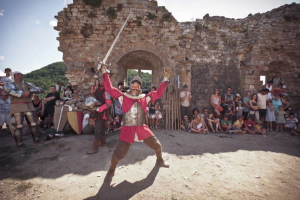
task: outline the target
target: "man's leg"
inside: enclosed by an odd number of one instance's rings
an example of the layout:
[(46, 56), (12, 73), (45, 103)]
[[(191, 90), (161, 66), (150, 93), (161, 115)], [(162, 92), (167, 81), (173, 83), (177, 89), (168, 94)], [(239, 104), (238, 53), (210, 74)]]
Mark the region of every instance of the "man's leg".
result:
[(29, 124), (31, 130), (31, 134), (33, 138), (34, 143), (35, 142), (39, 142), (38, 133), (38, 129), (37, 124), (34, 119), (34, 116), (32, 112), (25, 112), (24, 115), (25, 113), (25, 117), (26, 119)]
[(108, 172), (105, 178), (105, 182), (111, 182), (112, 178), (114, 175), (115, 170), (118, 163), (122, 158), (124, 158), (128, 151), (131, 144), (121, 140), (118, 140), (117, 146), (116, 147), (113, 153), (111, 160), (111, 164)]
[[(100, 145), (105, 146), (106, 144), (105, 131), (104, 122), (106, 122), (102, 119), (97, 119), (99, 120), (95, 120), (95, 138), (93, 142), (93, 147), (91, 151), (86, 152), (86, 154), (93, 154), (97, 153)], [(100, 144), (103, 143), (105, 144)]]
[(168, 169), (169, 165), (165, 163), (162, 157), (162, 147), (159, 141), (156, 137), (157, 136), (152, 136), (144, 140), (144, 143), (152, 149), (155, 150), (156, 156), (157, 156), (157, 160), (156, 163), (161, 166), (163, 167), (167, 167)]
[(19, 147), (20, 147), (24, 145), (22, 142), (22, 131), (23, 127), (24, 113), (16, 113), (14, 114), (15, 124), (15, 128), (16, 128), (13, 134), (14, 140), (15, 138), (16, 146)]

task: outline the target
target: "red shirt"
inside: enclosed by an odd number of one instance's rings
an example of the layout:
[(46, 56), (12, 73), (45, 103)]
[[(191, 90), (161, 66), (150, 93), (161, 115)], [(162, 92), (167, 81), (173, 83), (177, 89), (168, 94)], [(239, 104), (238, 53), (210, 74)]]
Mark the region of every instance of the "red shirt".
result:
[(255, 127), (255, 122), (253, 121), (250, 122), (247, 120), (244, 121), (245, 126), (246, 126), (250, 129), (254, 129)]

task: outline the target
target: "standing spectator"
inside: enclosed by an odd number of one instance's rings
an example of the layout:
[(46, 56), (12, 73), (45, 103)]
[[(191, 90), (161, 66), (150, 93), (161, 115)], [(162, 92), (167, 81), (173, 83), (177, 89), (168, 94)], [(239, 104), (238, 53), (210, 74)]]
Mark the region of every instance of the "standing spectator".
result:
[(281, 83), (279, 83), (277, 87), (273, 87), (272, 92), (274, 95), (276, 94), (280, 95), (286, 92), (283, 88), (283, 84)]
[(154, 128), (155, 126), (155, 103), (157, 102), (153, 101), (150, 101), (148, 105), (149, 109), (149, 120), (150, 128)]
[(12, 74), (12, 70), (10, 68), (6, 68), (4, 72), (5, 72), (6, 76), (0, 78), (0, 86), (3, 86), (7, 83), (11, 83), (13, 82), (11, 74)]
[(271, 78), (273, 79), (269, 80), (273, 82), (273, 88), (277, 87), (279, 83), (282, 83), (283, 85), (284, 81), (281, 77), (281, 73), (280, 72), (276, 72), (276, 76), (274, 77)]
[(243, 99), (244, 108), (243, 110), (243, 114), (245, 120), (246, 118), (247, 120), (248, 116), (250, 109), (249, 101), (251, 100), (251, 93), (252, 92), (248, 91), (247, 90), (246, 95)]
[(242, 103), (240, 100), (239, 103), (237, 107), (236, 108), (237, 112), (236, 113), (236, 117), (239, 118), (241, 116), (243, 116), (244, 119), (243, 113), (244, 107), (242, 107)]
[(37, 121), (38, 122), (39, 122), (38, 118), (41, 116), (42, 108), (43, 104), (41, 100), (40, 99), (38, 94), (34, 94), (32, 99), (32, 103), (35, 109), (34, 116)]
[(225, 115), (223, 120), (221, 120), (221, 129), (227, 133), (229, 132), (229, 131), (232, 127), (232, 123), (229, 119), (228, 121), (228, 116)]
[(124, 83), (123, 82), (119, 82), (118, 85), (117, 85), (119, 90), (123, 92), (126, 92), (126, 90), (124, 86)]
[(59, 94), (60, 93), (56, 92), (56, 87), (53, 85), (49, 87), (50, 93), (47, 94), (46, 98), (42, 99), (47, 103), (45, 103), (44, 114), (45, 120), (44, 129), (50, 128), (53, 119), (54, 113), (54, 108), (56, 100), (59, 100)]
[(232, 93), (232, 88), (230, 87), (228, 87), (226, 93), (223, 95), (222, 100), (222, 106), (225, 111), (229, 108), (227, 107), (231, 107), (231, 110), (233, 110), (233, 106), (234, 96)]
[(273, 81), (269, 81), (265, 86), (264, 89), (268, 89), (269, 91), (267, 95), (267, 100), (269, 100), (273, 98), (272, 96), (273, 96), (272, 92), (273, 86)]
[(241, 102), (241, 98), (240, 94), (237, 93), (234, 98), (233, 105), (233, 112), (236, 117), (237, 109), (237, 108), (240, 102)]
[(284, 109), (284, 110), (290, 105), (287, 101), (280, 99), (280, 95), (276, 94), (275, 93), (274, 98), (272, 101), (272, 105), (273, 103), (275, 114), (278, 110), (279, 112), (279, 107), (285, 105), (283, 104), (287, 105), (283, 107)]
[(8, 99), (8, 94), (7, 94), (3, 91), (1, 92), (0, 101), (0, 135), (2, 132), (2, 127), (4, 124), (5, 122), (7, 129), (8, 131), (9, 129), (9, 122), (11, 118), (10, 110), (11, 102), (9, 98)]
[(259, 121), (259, 106), (257, 102), (257, 94), (253, 94), (250, 101), (249, 100), (250, 110), (250, 114), (251, 116), (255, 116), (256, 121)]
[(184, 91), (180, 92), (181, 108), (181, 116), (182, 120), (185, 115), (189, 116), (189, 110), (191, 99), (191, 94), (188, 90), (188, 86), (186, 85), (183, 86), (183, 90)]
[(281, 106), (279, 107), (279, 111), (276, 112), (276, 120), (277, 128), (277, 132), (278, 132), (280, 127), (281, 131), (282, 132), (283, 132), (282, 127), (284, 126), (282, 125), (286, 123), (284, 116), (285, 114), (284, 108), (285, 107)]
[(273, 122), (275, 122), (276, 121), (274, 108), (272, 104), (272, 101), (268, 101), (267, 112), (266, 116), (267, 128), (271, 133), (273, 130), (272, 126)]
[(96, 91), (96, 90), (100, 88), (100, 81), (97, 79), (96, 79), (94, 84), (91, 89), (91, 94), (94, 95), (94, 94)]
[(257, 95), (258, 97), (257, 102), (259, 106), (259, 110), (258, 110), (259, 112), (260, 120), (262, 123), (263, 126), (264, 124), (264, 123), (267, 111), (267, 103), (266, 105), (267, 99), (267, 95), (269, 92), (269, 90), (268, 89), (264, 89)]
[(297, 118), (295, 118), (295, 114), (294, 113), (290, 113), (288, 117), (287, 119), (286, 117), (286, 125), (285, 123), (284, 127), (290, 129), (295, 129), (296, 127), (296, 125), (298, 122)]
[(288, 94), (287, 93), (283, 93), (281, 96), (281, 98), (280, 98), (282, 102), (285, 107), (284, 106), (285, 111), (290, 105), (290, 104), (287, 99)]
[(216, 92), (212, 95), (211, 94), (210, 102), (214, 109), (215, 114), (216, 112), (217, 117), (221, 116), (220, 115), (220, 112), (224, 111), (223, 110), (223, 108), (221, 106), (221, 96), (219, 96), (219, 89), (216, 88), (214, 91)]

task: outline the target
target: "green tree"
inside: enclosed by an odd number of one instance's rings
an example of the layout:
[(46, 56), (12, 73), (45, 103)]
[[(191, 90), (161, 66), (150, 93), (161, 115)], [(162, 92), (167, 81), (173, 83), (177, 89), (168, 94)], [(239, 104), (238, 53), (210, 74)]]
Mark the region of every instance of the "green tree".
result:
[[(141, 71), (142, 85), (142, 89), (150, 89), (152, 82), (152, 75), (148, 73), (142, 72)], [(131, 69), (130, 68), (127, 72), (127, 79), (129, 84), (130, 82), (130, 81), (133, 77), (138, 75), (138, 71)]]

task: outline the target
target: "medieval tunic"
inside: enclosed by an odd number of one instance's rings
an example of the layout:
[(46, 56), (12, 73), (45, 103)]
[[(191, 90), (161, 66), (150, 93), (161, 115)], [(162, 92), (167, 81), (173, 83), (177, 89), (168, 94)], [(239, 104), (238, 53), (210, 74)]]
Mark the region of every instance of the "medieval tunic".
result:
[[(31, 112), (35, 111), (35, 109), (33, 105), (30, 97), (23, 97), (19, 98), (15, 97), (11, 97), (11, 107), (10, 114), (12, 114), (24, 112)], [(13, 85), (15, 85), (17, 90), (22, 90), (23, 92), (27, 91), (31, 91), (30, 90), (29, 86), (23, 83), (24, 82), (19, 83), (15, 83), (14, 81)]]
[[(109, 94), (115, 99), (119, 99), (122, 105), (122, 109), (123, 113), (127, 113), (131, 108), (134, 103), (136, 102), (140, 105), (143, 110), (144, 113), (146, 113), (147, 102), (147, 98), (150, 98), (150, 101), (154, 101), (160, 98), (163, 94), (165, 90), (168, 85), (167, 81), (162, 82), (157, 89), (157, 91), (151, 92), (139, 99), (135, 99), (131, 98), (127, 95), (124, 94), (119, 90), (113, 87), (112, 87), (110, 79), (108, 74), (104, 74), (103, 76), (105, 91)], [(122, 127), (119, 139), (128, 143), (134, 143), (135, 134), (137, 134), (138, 140), (143, 140), (148, 138), (154, 135), (147, 125), (143, 124), (145, 125), (139, 126), (124, 126)], [(123, 99), (123, 103), (122, 101), (120, 97), (124, 98)]]

